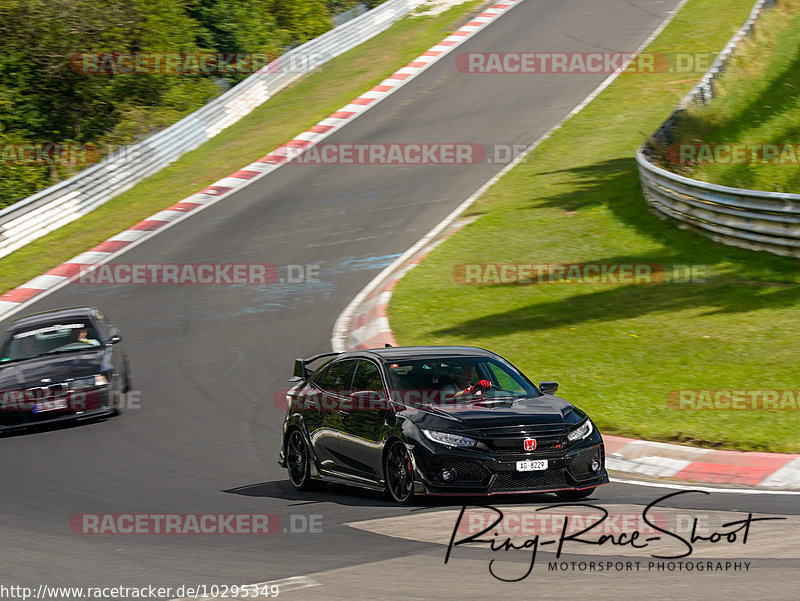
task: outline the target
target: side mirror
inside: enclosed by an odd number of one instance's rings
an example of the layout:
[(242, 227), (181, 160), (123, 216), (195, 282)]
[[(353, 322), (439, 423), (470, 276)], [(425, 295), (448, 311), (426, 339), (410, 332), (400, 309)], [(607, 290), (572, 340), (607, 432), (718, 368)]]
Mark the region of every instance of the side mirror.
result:
[(108, 343), (113, 345), (119, 343), (122, 339), (121, 335), (119, 333), (115, 333), (111, 335), (112, 336), (108, 339)]
[(553, 394), (557, 391), (558, 387), (558, 383), (550, 381), (543, 381), (539, 383), (539, 388), (543, 394)]
[[(303, 359), (296, 359), (294, 363), (293, 375), (292, 378), (307, 379), (308, 375), (305, 367), (305, 363)], [(290, 379), (290, 381), (300, 381), (298, 380)]]

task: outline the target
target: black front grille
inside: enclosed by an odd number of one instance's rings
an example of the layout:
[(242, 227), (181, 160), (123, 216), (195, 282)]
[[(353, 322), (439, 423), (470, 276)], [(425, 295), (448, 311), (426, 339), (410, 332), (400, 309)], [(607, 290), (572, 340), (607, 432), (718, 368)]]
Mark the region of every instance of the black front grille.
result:
[(524, 448), (524, 440), (528, 437), (502, 438), (491, 439), (484, 441), (493, 453), (505, 455), (511, 454), (526, 455), (546, 454), (562, 450), (564, 446), (564, 438), (561, 436), (546, 436), (542, 437), (530, 437), (536, 439), (536, 449), (527, 452)]
[(492, 486), (492, 490), (499, 491), (528, 490), (541, 489), (553, 489), (564, 488), (570, 486), (566, 481), (563, 470), (544, 470), (540, 472), (519, 472), (513, 471), (501, 472), (497, 474)]
[[(0, 425), (7, 426), (20, 426), (48, 421), (59, 418), (72, 416), (84, 411), (93, 410), (101, 408), (103, 403), (101, 392), (95, 389), (91, 389), (84, 391), (71, 391), (66, 383), (60, 383), (46, 386), (34, 387), (0, 392)], [(62, 401), (66, 402), (66, 407), (53, 408), (43, 411), (34, 412), (34, 407), (40, 403)]]

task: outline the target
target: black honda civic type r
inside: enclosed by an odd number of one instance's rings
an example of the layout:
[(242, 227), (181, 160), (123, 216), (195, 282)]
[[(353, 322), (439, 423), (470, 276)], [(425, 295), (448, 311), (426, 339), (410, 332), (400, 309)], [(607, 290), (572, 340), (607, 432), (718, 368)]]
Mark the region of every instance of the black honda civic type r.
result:
[[(385, 348), (319, 355), (295, 362), (293, 386), (286, 394), (287, 412), (284, 421), (279, 463), (288, 470), (289, 481), (301, 492), (333, 482), (386, 491), (397, 503), (410, 503), (415, 495), (483, 495), (555, 492), (559, 497), (573, 500), (588, 497), (598, 485), (608, 483), (602, 437), (587, 414), (556, 395), (557, 383), (541, 382), (538, 387), (500, 355), (477, 347), (389, 347)], [(323, 359), (328, 360), (312, 371), (309, 366)]]

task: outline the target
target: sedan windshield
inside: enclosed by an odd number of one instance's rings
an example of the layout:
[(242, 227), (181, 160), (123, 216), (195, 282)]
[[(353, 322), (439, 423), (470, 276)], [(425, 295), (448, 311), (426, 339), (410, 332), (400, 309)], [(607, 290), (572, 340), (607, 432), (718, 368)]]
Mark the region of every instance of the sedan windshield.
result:
[(29, 329), (15, 330), (7, 340), (0, 352), (0, 363), (24, 360), (45, 355), (80, 351), (100, 346), (101, 342), (93, 325), (85, 319), (78, 318), (74, 320), (31, 325)]
[(488, 357), (456, 357), (452, 358), (419, 359), (399, 361), (388, 366), (392, 387), (397, 391), (438, 391), (442, 397), (469, 395), (485, 399), (509, 399), (540, 396), (537, 389), (511, 365), (504, 361)]

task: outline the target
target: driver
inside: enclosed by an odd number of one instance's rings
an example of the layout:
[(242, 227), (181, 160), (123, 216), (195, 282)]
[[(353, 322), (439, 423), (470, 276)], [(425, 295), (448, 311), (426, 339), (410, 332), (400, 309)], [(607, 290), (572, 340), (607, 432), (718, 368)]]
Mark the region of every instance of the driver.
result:
[(474, 365), (469, 364), (463, 366), (460, 370), (456, 368), (453, 374), (455, 383), (446, 385), (441, 389), (446, 393), (458, 397), (467, 394), (479, 394), (492, 386), (491, 382), (487, 380), (481, 380), (473, 385), (472, 383), (476, 376), (476, 370)]
[(90, 333), (88, 328), (83, 328), (78, 331), (76, 342), (86, 344), (92, 346), (98, 346), (99, 344), (95, 337), (93, 328), (91, 334)]

